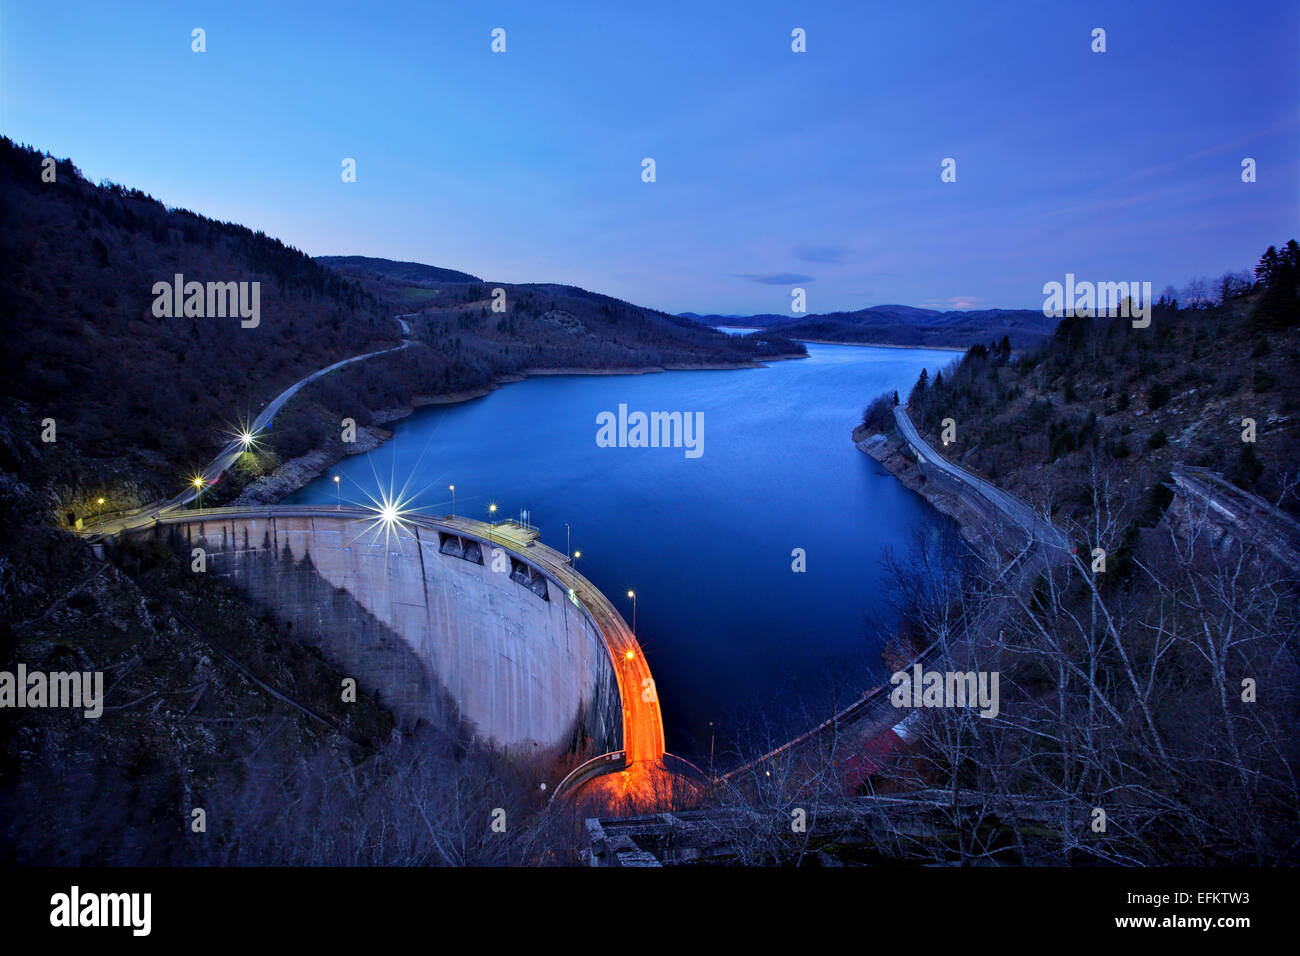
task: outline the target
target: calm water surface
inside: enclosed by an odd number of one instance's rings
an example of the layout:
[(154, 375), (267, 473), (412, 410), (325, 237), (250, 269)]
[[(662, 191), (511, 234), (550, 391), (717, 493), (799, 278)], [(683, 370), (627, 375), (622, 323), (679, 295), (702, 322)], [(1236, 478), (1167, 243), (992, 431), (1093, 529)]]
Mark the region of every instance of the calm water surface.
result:
[[(823, 718), (880, 674), (879, 645), (895, 621), (891, 581), (882, 559), (888, 548), (904, 557), (918, 539), (934, 541), (946, 520), (855, 448), (849, 437), (869, 399), (891, 388), (905, 395), (924, 366), (932, 376), (956, 353), (809, 344), (809, 359), (776, 362), (764, 369), (676, 372), (635, 376), (563, 376), (530, 378), (465, 404), (429, 407), (394, 425), (394, 438), (370, 454), (352, 457), (287, 500), (291, 503), (334, 503), (336, 473), (344, 500), (363, 501), (381, 485), (408, 486), (417, 506), (437, 515), (452, 510), (447, 485), (456, 484), (456, 513), (486, 519), (493, 501), (500, 519), (527, 509), (546, 543), (563, 551), (568, 523), (580, 570), (632, 621), (631, 588), (637, 592), (636, 629), (655, 674), (671, 750), (707, 762), (713, 734), (719, 763), (737, 736), (778, 735)], [(623, 404), (631, 411), (703, 412), (703, 454), (689, 459), (681, 448), (604, 448), (596, 446), (597, 415)], [(792, 550), (806, 551), (806, 573), (792, 572)]]

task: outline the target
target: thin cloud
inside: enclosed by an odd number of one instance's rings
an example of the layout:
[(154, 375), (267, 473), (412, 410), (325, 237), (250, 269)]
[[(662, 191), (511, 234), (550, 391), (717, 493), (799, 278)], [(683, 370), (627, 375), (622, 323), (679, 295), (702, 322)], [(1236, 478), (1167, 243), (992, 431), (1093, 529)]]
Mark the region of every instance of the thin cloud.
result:
[(944, 310), (969, 310), (978, 308), (983, 300), (977, 297), (961, 296), (955, 296), (943, 300), (931, 298), (922, 300), (922, 306)]
[(849, 251), (847, 247), (831, 244), (825, 245), (799, 245), (794, 248), (793, 253), (801, 261), (817, 263), (832, 264), (842, 262)]

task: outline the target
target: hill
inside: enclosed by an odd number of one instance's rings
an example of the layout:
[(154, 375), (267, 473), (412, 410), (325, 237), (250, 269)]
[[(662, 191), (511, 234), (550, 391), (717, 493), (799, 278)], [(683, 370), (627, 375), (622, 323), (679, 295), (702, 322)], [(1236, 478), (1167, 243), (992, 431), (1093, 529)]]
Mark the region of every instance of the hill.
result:
[(966, 573), (917, 574), (896, 651), (905, 662), (930, 645), (943, 648), (930, 666), (943, 673), (979, 669), (999, 675), (1001, 716), (985, 722), (957, 708), (935, 708), (913, 726), (915, 758), (893, 774), (906, 785), (1002, 794), (1020, 807), (1047, 792), (1111, 821), (1081, 841), (1087, 823), (1063, 828), (1051, 856), (1075, 864), (1083, 853), (1120, 865), (1295, 865), (1297, 845), (1296, 727), (1300, 720), (1300, 604), (1300, 525), (1300, 420), (1300, 245), (1266, 251), (1253, 282), (1225, 275), (1216, 301), (1185, 308), (1161, 297), (1144, 329), (1125, 319), (1067, 317), (1041, 346), (1014, 357), (1008, 341), (975, 346), (932, 378), (923, 373), (908, 398), (907, 412), (933, 450), (1020, 498), (1067, 536), (1064, 548), (1049, 534), (1031, 548), (1023, 524), (982, 520), (895, 435), (894, 394), (877, 397), (854, 434), (859, 447), (939, 507), (949, 507), (972, 534)]
[(410, 323), (414, 338), (446, 353), (460, 364), (489, 370), (486, 380), (544, 369), (624, 370), (663, 367), (687, 368), (743, 365), (770, 358), (804, 354), (807, 350), (779, 335), (728, 336), (685, 318), (565, 284), (443, 281), (431, 284), (405, 268), (408, 264), (368, 259), (359, 265), (350, 259), (322, 259)]
[(404, 262), (364, 256), (317, 256), (314, 260), (329, 267), (355, 274), (367, 274), (411, 285), (432, 285), (441, 283), (472, 282), (483, 282), (480, 278), (463, 272), (412, 262)]
[[(254, 230), (165, 206), (140, 190), (86, 181), (68, 159), (56, 162), (54, 182), (43, 181), (43, 154), (0, 138), (0, 210), (5, 222), (0, 249), (7, 266), (0, 278), (0, 326), (4, 332), (7, 360), (0, 371), (0, 399), (14, 428), (0, 445), (0, 467), (14, 471), (38, 463), (54, 481), (89, 486), (132, 485), (170, 492), (264, 400), (313, 370), (362, 351), (398, 344), (398, 327), (374, 297), (297, 250)], [(155, 284), (172, 285), (178, 274), (188, 283), (247, 283), (258, 290), (256, 325), (239, 317), (160, 316)], [(54, 442), (41, 442), (42, 421), (55, 421)], [(16, 446), (40, 449), (38, 456), (21, 456)], [(206, 311), (211, 293), (197, 304)]]

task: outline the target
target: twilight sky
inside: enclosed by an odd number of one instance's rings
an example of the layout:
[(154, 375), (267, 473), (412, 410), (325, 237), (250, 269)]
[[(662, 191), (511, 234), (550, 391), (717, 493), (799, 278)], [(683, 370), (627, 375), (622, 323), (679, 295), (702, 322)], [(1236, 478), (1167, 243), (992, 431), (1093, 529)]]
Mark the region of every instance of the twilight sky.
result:
[[(263, 230), (311, 254), (360, 254), (431, 263), (506, 282), (561, 281), (673, 312), (789, 312), (791, 286), (806, 288), (809, 313), (893, 303), (943, 308), (1043, 307), (1042, 283), (1065, 278), (1152, 281), (1154, 289), (1253, 265), (1264, 248), (1300, 233), (1300, 5), (1293, 0), (1142, 2), (910, 2), (532, 3), (4, 3), (0, 8), (0, 133), (75, 162), (87, 176), (141, 188), (165, 203)], [(944, 157), (957, 159), (957, 182), (939, 181)], [(1240, 181), (1244, 157), (1258, 161), (1258, 182)], [(793, 28), (807, 30), (807, 53), (791, 52)], [(506, 29), (506, 53), (491, 53), (491, 30)], [(656, 159), (657, 182), (641, 182), (642, 158)], [(194, 27), (206, 29), (207, 53), (190, 51)], [(1106, 29), (1106, 53), (1090, 52), (1094, 27)], [(340, 181), (343, 158), (356, 159), (357, 182)]]

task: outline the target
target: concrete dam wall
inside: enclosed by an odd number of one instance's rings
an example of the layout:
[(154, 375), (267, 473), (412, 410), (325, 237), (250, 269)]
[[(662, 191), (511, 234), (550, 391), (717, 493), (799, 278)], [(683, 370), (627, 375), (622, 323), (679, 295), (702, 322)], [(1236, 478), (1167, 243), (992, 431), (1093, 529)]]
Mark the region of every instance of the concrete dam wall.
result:
[(225, 580), (288, 626), (299, 640), (319, 646), (328, 660), (387, 706), (408, 726), (422, 719), (444, 725), (463, 721), (468, 731), (513, 756), (550, 760), (572, 755), (587, 757), (623, 748), (623, 706), (611, 654), (590, 614), (557, 579), (529, 558), (526, 543), (487, 539), (456, 519), (445, 522), (420, 516), (416, 522), (385, 525), (360, 512), (286, 514), (275, 512), (163, 518), (150, 532), (190, 561), (193, 548), (204, 548), (208, 574)]

